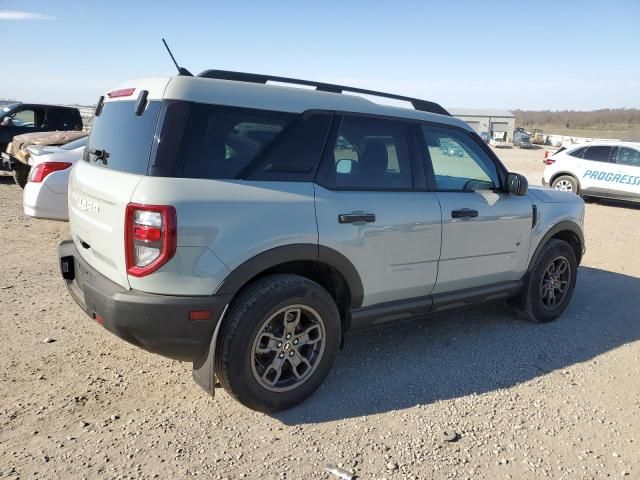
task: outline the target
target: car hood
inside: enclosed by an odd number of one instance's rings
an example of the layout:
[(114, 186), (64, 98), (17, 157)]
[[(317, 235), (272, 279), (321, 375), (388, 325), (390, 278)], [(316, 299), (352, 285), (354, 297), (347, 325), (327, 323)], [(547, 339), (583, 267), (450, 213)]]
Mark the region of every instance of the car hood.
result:
[(571, 192), (565, 192), (546, 187), (533, 186), (529, 186), (528, 191), (529, 196), (534, 198), (539, 201), (546, 203), (570, 203), (581, 202), (580, 197)]

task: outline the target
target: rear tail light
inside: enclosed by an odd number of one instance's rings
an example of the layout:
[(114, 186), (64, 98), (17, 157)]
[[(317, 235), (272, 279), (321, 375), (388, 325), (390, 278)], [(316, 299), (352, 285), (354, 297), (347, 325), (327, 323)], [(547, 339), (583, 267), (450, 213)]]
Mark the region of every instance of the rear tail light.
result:
[(125, 217), (125, 242), (127, 271), (130, 275), (138, 277), (145, 276), (155, 271), (170, 260), (175, 254), (177, 242), (177, 226), (175, 208), (171, 206), (143, 205), (131, 203), (127, 205)]
[(549, 151), (545, 149), (543, 163), (546, 165), (550, 165), (556, 162), (555, 161), (555, 160), (549, 157)]
[(44, 162), (35, 166), (32, 171), (29, 179), (31, 182), (38, 183), (42, 182), (48, 175), (54, 172), (64, 170), (72, 166), (72, 164), (67, 162)]

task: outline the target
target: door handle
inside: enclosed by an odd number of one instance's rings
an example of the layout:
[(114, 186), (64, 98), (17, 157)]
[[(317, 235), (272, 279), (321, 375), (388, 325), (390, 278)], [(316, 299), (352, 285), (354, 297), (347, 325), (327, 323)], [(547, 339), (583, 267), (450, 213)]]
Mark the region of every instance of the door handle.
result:
[(364, 214), (359, 214), (356, 213), (352, 214), (341, 214), (337, 217), (340, 224), (352, 223), (361, 222), (373, 223), (376, 219), (375, 214), (370, 213)]
[(462, 208), (464, 209), (457, 210), (453, 210), (451, 213), (452, 218), (474, 218), (478, 216), (478, 211), (467, 208)]

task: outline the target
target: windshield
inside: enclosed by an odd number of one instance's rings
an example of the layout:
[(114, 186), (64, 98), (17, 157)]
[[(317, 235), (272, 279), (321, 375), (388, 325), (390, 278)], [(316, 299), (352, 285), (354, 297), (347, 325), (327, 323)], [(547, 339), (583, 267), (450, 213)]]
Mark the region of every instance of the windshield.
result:
[(81, 147), (85, 146), (87, 143), (88, 137), (83, 137), (70, 142), (60, 147), (61, 149), (66, 150), (72, 150)]

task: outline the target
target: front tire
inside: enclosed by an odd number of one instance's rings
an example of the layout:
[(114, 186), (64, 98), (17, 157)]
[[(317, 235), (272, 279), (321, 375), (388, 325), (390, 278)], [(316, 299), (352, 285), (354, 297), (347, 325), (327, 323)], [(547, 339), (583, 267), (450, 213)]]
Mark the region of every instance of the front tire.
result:
[(570, 302), (575, 286), (577, 275), (577, 262), (574, 250), (566, 241), (551, 239), (542, 249), (529, 275), (522, 293), (513, 302), (517, 313), (526, 320), (536, 323), (546, 323), (554, 320), (562, 314)]
[(216, 350), (215, 373), (221, 384), (230, 395), (249, 408), (264, 412), (274, 412), (290, 408), (300, 403), (308, 397), (321, 385), (331, 368), (340, 344), (341, 326), (339, 313), (335, 303), (326, 290), (316, 283), (303, 277), (287, 274), (278, 274), (262, 278), (247, 286), (233, 303), (228, 316), (221, 329)]
[(576, 178), (572, 176), (568, 175), (562, 175), (553, 180), (552, 184), (552, 188), (562, 191), (572, 192), (578, 195), (580, 194), (579, 184)]

